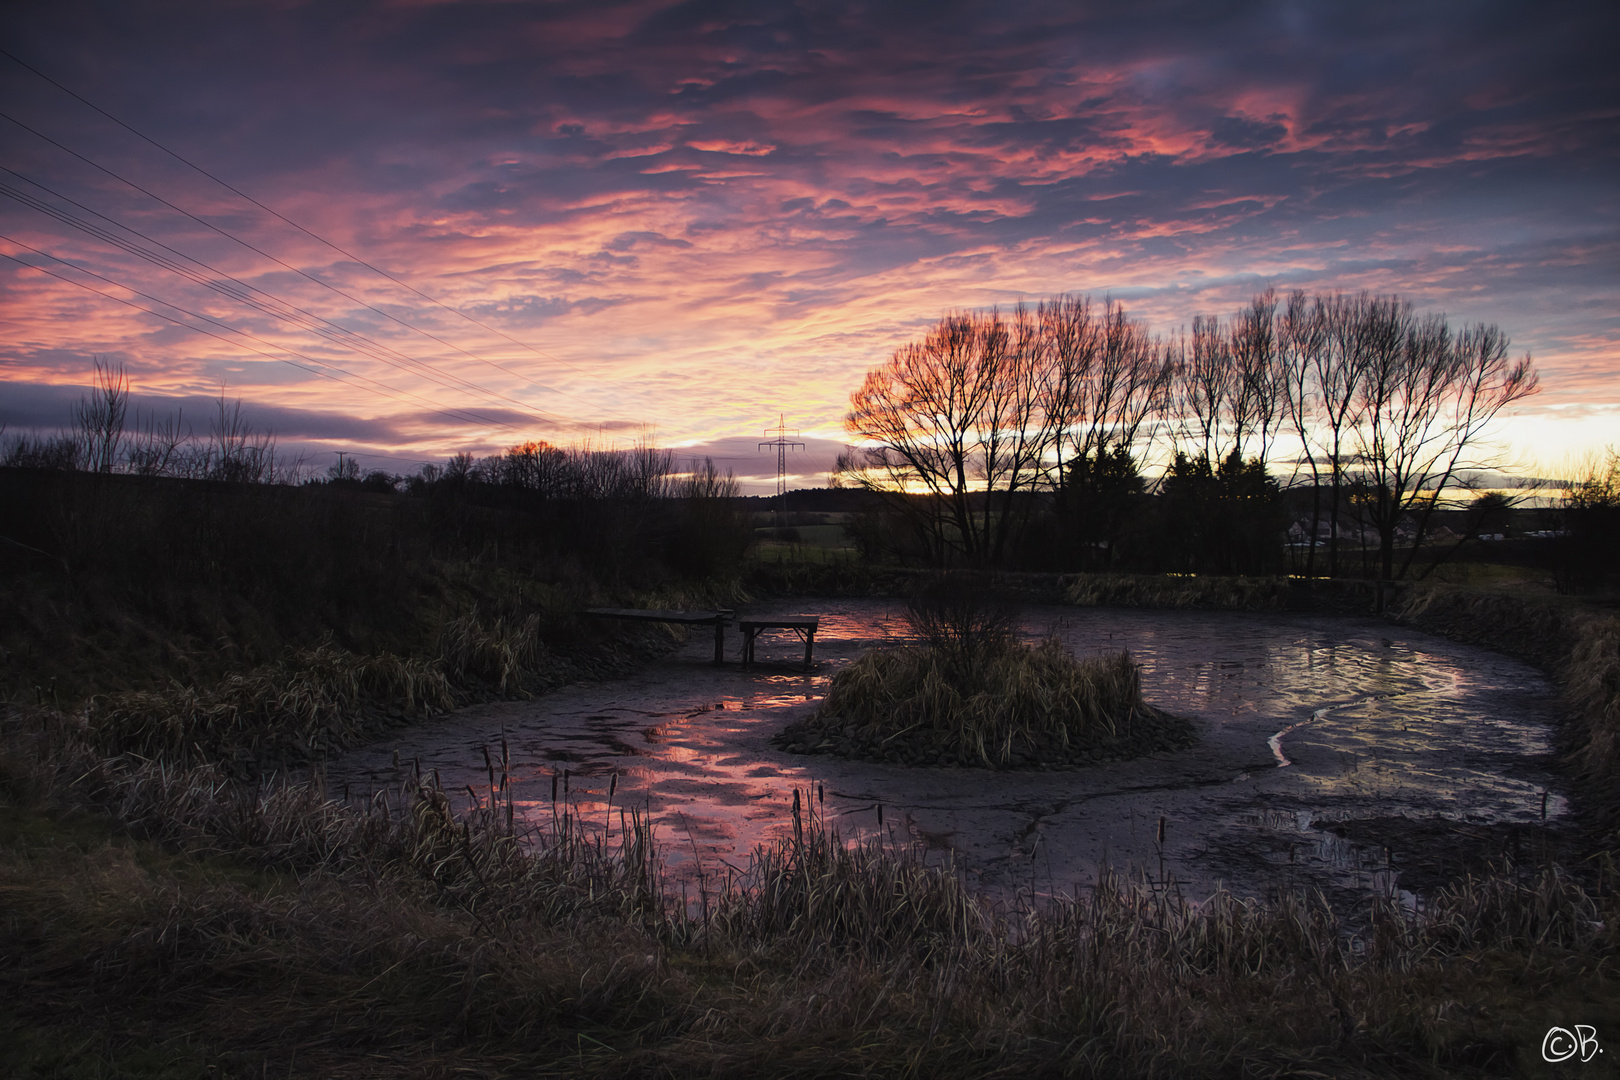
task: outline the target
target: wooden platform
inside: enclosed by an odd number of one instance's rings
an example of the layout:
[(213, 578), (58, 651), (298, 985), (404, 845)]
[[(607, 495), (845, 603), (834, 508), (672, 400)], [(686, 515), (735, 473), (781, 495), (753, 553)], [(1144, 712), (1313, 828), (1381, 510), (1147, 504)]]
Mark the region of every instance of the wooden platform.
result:
[(690, 625), (697, 624), (713, 624), (715, 636), (714, 663), (719, 664), (724, 662), (724, 633), (726, 624), (733, 616), (732, 610), (693, 610), (594, 608), (586, 610), (586, 614), (597, 617), (633, 621), (674, 623)]
[(762, 619), (741, 620), (738, 624), (743, 636), (742, 663), (744, 667), (751, 666), (755, 659), (755, 638), (761, 632), (771, 630), (790, 630), (805, 642), (804, 669), (809, 672), (813, 665), (813, 639), (819, 624), (819, 617), (805, 616)]

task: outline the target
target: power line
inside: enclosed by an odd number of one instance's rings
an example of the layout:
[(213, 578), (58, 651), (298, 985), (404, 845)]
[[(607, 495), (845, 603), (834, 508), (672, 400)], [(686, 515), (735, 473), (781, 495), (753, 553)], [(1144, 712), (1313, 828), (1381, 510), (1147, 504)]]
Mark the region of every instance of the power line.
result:
[[(542, 422), (566, 426), (568, 421), (548, 415), (526, 403), (450, 373), (437, 371), (425, 362), (409, 356), (256, 287), (68, 197), (7, 167), (0, 166), (2, 170), (127, 232), (240, 286), (240, 292), (195, 272), (182, 263), (143, 248), (70, 213), (0, 182), (1, 193), (38, 211), (211, 290), (248, 305), (269, 316), (298, 325), (343, 346), (397, 368), (401, 363), (414, 364), (423, 370), (413, 372), (445, 388), (462, 390), (511, 403)], [(279, 309), (254, 298), (255, 292), (287, 310)]]
[[(583, 374), (593, 377), (590, 373), (575, 365), (554, 356), (530, 344), (505, 333), (469, 315), (457, 308), (450, 306), (381, 269), (287, 217), (186, 158), (178, 153), (170, 149), (87, 99), (1, 47), (0, 53), (19, 65), (104, 117), (144, 141), (241, 198), (309, 237), (338, 253), (417, 296), (460, 317), (461, 318), (535, 354)], [(525, 378), (520, 374), (493, 362), (474, 356), (473, 358), (500, 369), (520, 378)], [(75, 153), (65, 147), (60, 147), (70, 153)], [(205, 222), (201, 222), (211, 228), (215, 227)], [(426, 334), (426, 331), (416, 330), (420, 332)], [(56, 145), (53, 140), (46, 139)], [(390, 314), (385, 317), (394, 318)], [(409, 325), (401, 321), (401, 325)], [(6, 119), (13, 119), (7, 115)], [(20, 122), (12, 120), (22, 126)], [(450, 345), (451, 349), (457, 346)]]
[[(298, 275), (348, 300), (406, 328), (473, 359), (524, 380), (530, 386), (556, 393), (563, 393), (552, 388), (541, 386), (519, 373), (476, 355), (395, 316), (277, 257), (200, 217), (63, 144), (1, 110), (0, 116), (44, 141), (187, 218)], [(526, 409), (533, 408), (510, 398), (506, 398)], [(34, 181), (28, 180), (45, 190), (50, 190)], [(154, 244), (159, 242), (148, 237)]]
[[(170, 307), (196, 319), (202, 320), (319, 366), (310, 367), (232, 339), (102, 291), (41, 266), (35, 265), (0, 251), (0, 256), (20, 265), (66, 282), (113, 301), (160, 318), (189, 330), (209, 336), (293, 367), (398, 401), (409, 401), (426, 407), (430, 412), (466, 422), (510, 428), (514, 425), (459, 409), (442, 406), (414, 394), (281, 346), (246, 331), (143, 292), (110, 278), (66, 261), (14, 238), (0, 234), (0, 239), (155, 303)], [(342, 378), (320, 368), (329, 368), (348, 378)]]

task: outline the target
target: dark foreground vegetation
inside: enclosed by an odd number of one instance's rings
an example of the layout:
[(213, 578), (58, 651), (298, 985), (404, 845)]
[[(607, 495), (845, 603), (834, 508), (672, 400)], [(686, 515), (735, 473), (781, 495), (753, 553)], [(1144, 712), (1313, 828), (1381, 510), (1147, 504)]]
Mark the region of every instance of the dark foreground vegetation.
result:
[[(479, 464), (457, 458), (444, 470), (428, 469), (404, 492), (387, 482), (337, 478), (313, 485), (230, 479), (233, 470), (185, 476), (63, 468), (0, 467), (0, 601), (12, 615), (0, 627), (0, 694), (13, 699), (38, 693), (65, 704), (103, 691), (167, 691), (172, 680), (200, 688), (273, 664), (288, 674), (349, 664), (342, 656), (373, 658), (360, 678), (359, 697), (398, 700), (413, 712), (442, 707), (447, 693), (535, 691), (581, 675), (620, 669), (634, 638), (611, 634), (577, 616), (585, 606), (660, 595), (676, 607), (707, 589), (734, 589), (738, 560), (750, 540), (746, 521), (732, 507), (736, 484), (704, 464), (677, 475), (672, 454), (652, 451), (568, 452), (531, 443)], [(414, 691), (372, 693), (380, 683), (404, 678)], [(437, 685), (416, 662), (436, 664), (447, 685)]]
[[(795, 833), (741, 866), (707, 865), (697, 890), (674, 895), (660, 864), (665, 842), (630, 808), (583, 820), (563, 784), (538, 830), (516, 817), (501, 751), (493, 748), (488, 789), (443, 792), (430, 774), (359, 801), (288, 776), (283, 767), (473, 699), (539, 692), (561, 681), (620, 672), (660, 646), (577, 618), (587, 602), (685, 604), (718, 597), (747, 540), (723, 478), (706, 469), (674, 478), (656, 454), (603, 458), (536, 446), (418, 476), (410, 487), (340, 475), (314, 486), (256, 483), (228, 473), (176, 476), (78, 466), (2, 468), (5, 705), (0, 726), (0, 1072), (29, 1076), (1187, 1076), (1568, 1076), (1539, 1057), (1548, 1027), (1619, 1014), (1620, 911), (1612, 855), (1620, 840), (1620, 622), (1599, 607), (1550, 596), (1413, 586), (1383, 595), (1376, 583), (1102, 575), (1051, 579), (1072, 601), (1282, 609), (1313, 597), (1330, 607), (1385, 608), (1416, 625), (1528, 655), (1558, 675), (1571, 703), (1567, 742), (1592, 855), (1582, 867), (1510, 866), (1433, 891), (1416, 911), (1381, 897), (1346, 915), (1314, 896), (1186, 901), (1171, 882), (1115, 876), (1073, 897), (990, 906), (953, 871), (891, 835), (852, 845), (834, 835), (816, 791), (793, 792)], [(1042, 657), (943, 638), (918, 680), (939, 687), (1042, 667)], [(1100, 705), (1075, 730), (1096, 732), (1139, 692), (1121, 665), (1083, 680)], [(955, 713), (987, 757), (1008, 744), (975, 705)], [(874, 580), (878, 570), (818, 562), (804, 580), (831, 573)], [(1581, 1075), (1603, 1075), (1612, 1049)]]
[(1353, 928), (1311, 896), (1252, 903), (1223, 894), (1194, 905), (1160, 882), (1109, 878), (1092, 891), (1036, 907), (987, 908), (950, 871), (887, 839), (849, 847), (827, 828), (814, 792), (795, 792), (795, 835), (757, 853), (741, 874), (716, 866), (696, 897), (664, 894), (656, 839), (634, 811), (619, 811), (607, 843), (562, 796), (539, 835), (514, 836), (501, 773), (486, 791), (453, 798), (424, 776), (360, 805), (333, 800), (313, 784), (234, 785), (210, 765), (186, 769), (102, 752), (69, 717), (15, 709), (6, 717), (1, 867), (7, 916), (1, 932), (9, 1070), (26, 1075), (934, 1075), (1493, 1075), (1534, 1064), (1544, 1029), (1572, 1015), (1612, 1008), (1616, 910), (1608, 887), (1597, 897), (1553, 871), (1465, 881), (1432, 897), (1421, 914), (1378, 899)]
[[(513, 811), (498, 749), (487, 791), (442, 792), (428, 775), (362, 801), (258, 770), (272, 733), (296, 732), (306, 754), (367, 732), (345, 728), (367, 703), (404, 713), (413, 694), (425, 713), (469, 693), (519, 693), (545, 662), (519, 649), (542, 623), (516, 611), (435, 635), (432, 655), (345, 653), (335, 644), (296, 651), (198, 690), (186, 683), (53, 705), (48, 690), (15, 696), (0, 720), (0, 1023), (7, 1029), (0, 1069), (32, 1076), (838, 1075), (1395, 1076), (1553, 1075), (1538, 1054), (1547, 1028), (1615, 1012), (1618, 907), (1603, 847), (1578, 875), (1552, 866), (1510, 867), (1433, 892), (1417, 912), (1382, 898), (1347, 916), (1312, 896), (1187, 902), (1169, 882), (1117, 877), (1059, 901), (988, 906), (953, 871), (892, 837), (851, 846), (832, 835), (815, 791), (796, 792), (796, 833), (738, 868), (710, 864), (698, 889), (674, 896), (659, 865), (665, 842), (629, 809), (583, 821), (563, 786), (540, 830), (527, 833)], [(1620, 631), (1589, 609), (1435, 589), (1402, 594), (1397, 607), (1421, 626), (1532, 636), (1575, 661), (1563, 670), (1580, 718), (1570, 729), (1590, 791), (1614, 791)], [(1295, 593), (1286, 583), (1072, 578), (1077, 600), (1094, 584), (1115, 601), (1284, 608)], [(479, 582), (544, 583), (501, 560)]]

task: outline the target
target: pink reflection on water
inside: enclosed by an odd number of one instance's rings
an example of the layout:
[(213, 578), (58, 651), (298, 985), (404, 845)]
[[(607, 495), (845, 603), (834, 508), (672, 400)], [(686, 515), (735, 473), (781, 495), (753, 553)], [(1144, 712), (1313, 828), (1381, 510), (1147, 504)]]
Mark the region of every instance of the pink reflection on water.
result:
[[(1200, 720), (1202, 743), (1189, 751), (1056, 773), (909, 768), (786, 754), (769, 745), (770, 735), (817, 705), (835, 672), (869, 648), (906, 641), (899, 604), (891, 601), (833, 600), (758, 612), (764, 617), (810, 611), (820, 616), (815, 671), (802, 674), (797, 643), (760, 650), (765, 662), (751, 670), (708, 664), (711, 642), (695, 638), (680, 650), (622, 681), (569, 687), (535, 701), (480, 706), (334, 762), (328, 776), (357, 787), (398, 784), (390, 753), (440, 771), (446, 789), (487, 788), (481, 747), (510, 739), (515, 818), (543, 832), (555, 814), (567, 813), (616, 843), (621, 808), (648, 814), (674, 882), (745, 864), (753, 847), (792, 832), (792, 792), (825, 792), (825, 820), (849, 840), (874, 832), (879, 804), (886, 808), (885, 836), (957, 857), (986, 889), (1066, 888), (1094, 878), (1100, 864), (1166, 867), (1186, 883), (1220, 881), (1258, 895), (1275, 866), (1244, 853), (1271, 834), (1252, 823), (1257, 798), (1270, 806), (1347, 815), (1439, 815), (1488, 820), (1531, 820), (1539, 815), (1540, 792), (1556, 781), (1530, 764), (1548, 752), (1546, 685), (1535, 673), (1488, 653), (1407, 634), (1368, 620), (1054, 608), (1031, 609), (1024, 628), (1031, 637), (1054, 635), (1078, 656), (1130, 648), (1151, 703)], [(1160, 817), (1171, 823), (1162, 849), (1155, 840)], [(1269, 743), (1286, 729), (1286, 747)]]

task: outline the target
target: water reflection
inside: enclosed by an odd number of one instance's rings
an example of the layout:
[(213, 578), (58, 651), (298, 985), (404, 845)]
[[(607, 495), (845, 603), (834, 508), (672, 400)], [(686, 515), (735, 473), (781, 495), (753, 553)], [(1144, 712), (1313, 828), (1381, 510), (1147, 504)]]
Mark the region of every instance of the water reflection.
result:
[(550, 820), (552, 778), (568, 771), (566, 808), (608, 828), (610, 804), (647, 809), (665, 843), (665, 862), (675, 875), (695, 875), (695, 862), (742, 864), (752, 846), (789, 829), (792, 790), (825, 785), (827, 818), (847, 837), (876, 830), (879, 804), (886, 808), (885, 833), (952, 856), (987, 890), (1061, 890), (1094, 880), (1103, 863), (1172, 876), (1196, 894), (1220, 883), (1251, 896), (1296, 883), (1334, 889), (1396, 888), (1407, 869), (1399, 850), (1375, 868), (1377, 852), (1324, 830), (1323, 822), (1444, 818), (1478, 828), (1538, 822), (1545, 791), (1552, 820), (1566, 809), (1549, 765), (1552, 690), (1537, 672), (1500, 656), (1367, 620), (1308, 616), (1035, 608), (1023, 627), (1030, 637), (1054, 635), (1079, 656), (1128, 648), (1142, 668), (1145, 694), (1155, 705), (1200, 720), (1200, 742), (1190, 750), (1067, 772), (1003, 773), (966, 769), (914, 769), (784, 754), (769, 746), (768, 737), (821, 699), (833, 672), (868, 648), (905, 639), (898, 603), (867, 600), (829, 600), (750, 610), (754, 616), (818, 613), (817, 669), (807, 674), (791, 670), (803, 657), (797, 640), (759, 642), (761, 665), (749, 671), (707, 664), (713, 643), (698, 639), (632, 677), (611, 683), (570, 687), (537, 701), (479, 706), (331, 762), (328, 778), (355, 791), (397, 784), (416, 760), (453, 791), (486, 783), (483, 747), (509, 742), (517, 813), (538, 824)]

